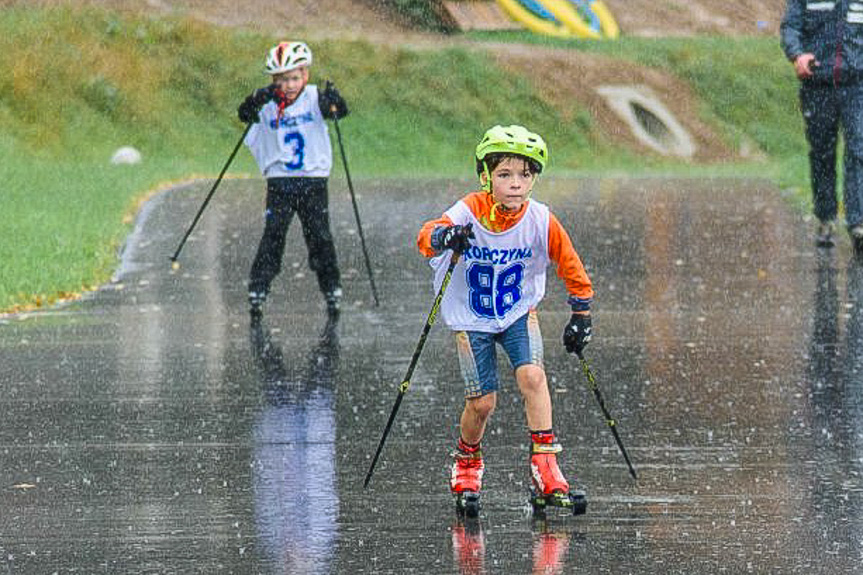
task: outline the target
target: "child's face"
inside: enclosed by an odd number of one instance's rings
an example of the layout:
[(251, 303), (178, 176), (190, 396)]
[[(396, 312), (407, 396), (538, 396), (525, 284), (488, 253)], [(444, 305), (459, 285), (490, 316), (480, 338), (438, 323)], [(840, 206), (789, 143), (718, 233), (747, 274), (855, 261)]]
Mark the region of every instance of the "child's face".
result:
[[(505, 159), (491, 171), (491, 188), (494, 200), (509, 209), (518, 209), (526, 200), (529, 195), (534, 183), (536, 175), (530, 172), (528, 162), (522, 159), (509, 157)], [(485, 178), (485, 173), (482, 177), (484, 184)]]
[(286, 97), (288, 104), (292, 103), (297, 99), (309, 80), (309, 70), (306, 66), (271, 76), (273, 83)]

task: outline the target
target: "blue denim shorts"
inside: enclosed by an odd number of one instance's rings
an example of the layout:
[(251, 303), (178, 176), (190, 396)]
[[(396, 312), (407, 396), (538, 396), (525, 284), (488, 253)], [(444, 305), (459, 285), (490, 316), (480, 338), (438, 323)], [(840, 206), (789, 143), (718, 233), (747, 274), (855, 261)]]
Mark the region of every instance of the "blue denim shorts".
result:
[(536, 310), (531, 310), (501, 333), (490, 333), (471, 331), (456, 332), (456, 339), (460, 368), (464, 381), (466, 398), (476, 398), (498, 390), (500, 386), (497, 367), (496, 344), (500, 344), (507, 355), (513, 370), (523, 365), (532, 364), (543, 367), (543, 345)]

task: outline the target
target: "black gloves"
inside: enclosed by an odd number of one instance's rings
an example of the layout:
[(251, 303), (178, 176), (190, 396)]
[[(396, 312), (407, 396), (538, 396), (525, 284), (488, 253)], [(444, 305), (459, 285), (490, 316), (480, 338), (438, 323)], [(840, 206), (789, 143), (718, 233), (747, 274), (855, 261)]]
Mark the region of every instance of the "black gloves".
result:
[(591, 315), (582, 313), (573, 313), (569, 322), (565, 327), (563, 333), (563, 344), (568, 352), (580, 355), (586, 345), (590, 342), (592, 335), (592, 330)]
[(325, 89), (319, 93), (319, 106), (325, 119), (340, 119), (348, 114), (348, 109), (345, 101), (330, 81), (326, 81)]
[(268, 102), (276, 98), (276, 91), (275, 86), (271, 85), (264, 88), (259, 89), (254, 92), (245, 99), (238, 109), (238, 117), (244, 123), (255, 123), (259, 121), (259, 113), (262, 107)]
[(438, 251), (442, 251), (446, 249), (450, 249), (459, 254), (465, 252), (471, 245), (469, 240), (475, 238), (472, 228), (472, 223), (464, 226), (459, 225), (447, 226), (442, 226), (435, 229), (432, 234), (431, 241), (432, 248)]
[[(259, 121), (259, 112), (263, 106), (272, 100), (278, 100), (280, 96), (277, 92), (275, 85), (270, 85), (254, 92), (247, 97), (238, 108), (238, 117), (244, 123), (255, 123)], [(331, 82), (327, 81), (326, 86), (319, 94), (319, 106), (325, 119), (340, 119), (348, 114), (347, 104)]]

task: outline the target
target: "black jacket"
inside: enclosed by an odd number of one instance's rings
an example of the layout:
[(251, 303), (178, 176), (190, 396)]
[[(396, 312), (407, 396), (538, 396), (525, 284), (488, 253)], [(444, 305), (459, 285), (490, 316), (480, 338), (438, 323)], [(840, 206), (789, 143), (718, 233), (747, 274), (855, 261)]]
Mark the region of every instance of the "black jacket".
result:
[(787, 0), (785, 13), (780, 27), (781, 45), (786, 56), (792, 61), (798, 56), (805, 53), (813, 53), (820, 65), (813, 68), (814, 77), (809, 81), (831, 83), (837, 81), (843, 83), (860, 82), (863, 78), (863, 3), (855, 0)]

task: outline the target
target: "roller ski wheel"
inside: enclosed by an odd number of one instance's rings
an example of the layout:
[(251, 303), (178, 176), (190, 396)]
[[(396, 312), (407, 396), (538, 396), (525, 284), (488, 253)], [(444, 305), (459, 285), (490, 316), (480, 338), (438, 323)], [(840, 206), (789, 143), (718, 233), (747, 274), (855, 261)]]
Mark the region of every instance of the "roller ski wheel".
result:
[(478, 518), (481, 507), (480, 498), (480, 493), (474, 492), (463, 492), (455, 494), (456, 511), (459, 517), (470, 518)]
[(587, 507), (587, 499), (585, 491), (581, 490), (573, 490), (568, 493), (560, 492), (555, 492), (545, 495), (540, 493), (534, 489), (530, 490), (530, 502), (535, 516), (544, 517), (548, 508), (558, 508), (571, 510), (573, 515), (582, 515), (586, 513)]

